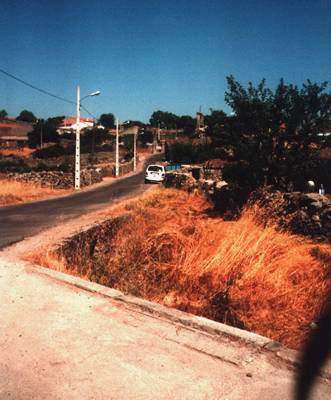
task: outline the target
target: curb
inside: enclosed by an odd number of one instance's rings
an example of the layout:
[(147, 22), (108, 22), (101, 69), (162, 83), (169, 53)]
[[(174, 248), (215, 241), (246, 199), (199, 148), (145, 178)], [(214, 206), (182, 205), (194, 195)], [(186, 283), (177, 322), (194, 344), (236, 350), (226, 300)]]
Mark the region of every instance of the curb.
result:
[[(48, 269), (40, 266), (31, 264), (27, 262), (21, 262), (24, 267), (25, 271), (44, 276), (64, 284), (93, 293), (98, 294), (107, 298), (124, 303), (127, 307), (139, 309), (142, 312), (165, 319), (172, 323), (181, 325), (185, 328), (197, 330), (210, 335), (215, 338), (225, 338), (231, 341), (247, 345), (272, 354), (282, 361), (291, 369), (296, 369), (299, 365), (300, 351), (289, 349), (280, 343), (263, 336), (202, 317), (191, 314), (146, 300), (125, 294), (117, 290), (92, 282), (57, 271)], [(325, 378), (331, 380), (331, 364), (330, 362), (321, 370), (320, 375)]]

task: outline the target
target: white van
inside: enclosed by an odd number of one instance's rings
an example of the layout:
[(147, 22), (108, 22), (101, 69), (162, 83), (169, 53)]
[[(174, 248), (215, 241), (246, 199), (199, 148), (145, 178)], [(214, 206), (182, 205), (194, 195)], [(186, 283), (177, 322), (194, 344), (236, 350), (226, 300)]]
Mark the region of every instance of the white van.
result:
[(145, 173), (145, 183), (158, 182), (156, 183), (161, 182), (164, 180), (165, 176), (165, 169), (163, 165), (158, 165), (154, 164), (148, 166)]

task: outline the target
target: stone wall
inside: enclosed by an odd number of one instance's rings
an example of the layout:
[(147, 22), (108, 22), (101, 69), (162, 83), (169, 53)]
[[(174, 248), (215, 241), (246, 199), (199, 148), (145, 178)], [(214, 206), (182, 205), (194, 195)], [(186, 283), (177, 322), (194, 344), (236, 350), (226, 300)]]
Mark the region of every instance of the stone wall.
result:
[[(277, 224), (280, 228), (285, 229), (295, 234), (306, 236), (316, 241), (325, 242), (331, 242), (331, 201), (327, 196), (314, 193), (303, 193), (299, 192), (285, 193), (267, 187), (255, 191), (250, 194), (247, 205), (255, 208), (258, 221), (264, 224), (269, 223)], [(208, 179), (201, 179), (197, 180), (193, 178), (191, 173), (187, 171), (176, 170), (167, 172), (164, 183), (165, 187), (174, 187), (189, 191), (200, 190), (204, 192), (213, 202), (216, 210), (220, 211), (225, 218), (232, 218), (240, 214), (246, 196), (240, 192), (240, 188), (233, 188), (224, 181), (219, 181)]]
[(189, 191), (191, 191), (198, 187), (197, 181), (192, 177), (192, 174), (186, 171), (180, 170), (174, 170), (172, 171), (168, 171), (165, 176), (164, 182), (163, 183), (165, 187), (172, 187)]
[[(56, 189), (65, 189), (74, 187), (74, 173), (72, 172), (67, 173), (60, 171), (43, 171), (39, 172), (17, 173), (10, 173), (6, 174), (6, 179), (10, 180), (14, 180), (43, 187), (50, 187)], [(93, 169), (85, 169), (81, 171), (81, 187), (89, 186), (89, 185), (101, 182), (103, 177), (102, 173), (97, 171)]]
[(280, 227), (290, 231), (295, 234), (303, 235), (320, 242), (331, 242), (331, 201), (327, 196), (314, 193), (303, 193), (299, 192), (285, 193), (267, 187), (259, 189), (251, 193), (248, 202), (249, 206), (256, 206), (257, 213), (258, 217), (262, 223), (270, 222), (274, 222)]
[(82, 276), (87, 276), (90, 280), (98, 282), (99, 274), (103, 275), (103, 267), (105, 258), (111, 250), (112, 242), (116, 235), (119, 229), (123, 224), (127, 223), (130, 217), (129, 214), (125, 213), (114, 217), (109, 217), (102, 221), (83, 230), (78, 232), (72, 236), (65, 239), (61, 242), (55, 245), (52, 249), (48, 250), (49, 255), (54, 254), (58, 258), (65, 262), (66, 271), (70, 271), (74, 268), (78, 268), (75, 272)]

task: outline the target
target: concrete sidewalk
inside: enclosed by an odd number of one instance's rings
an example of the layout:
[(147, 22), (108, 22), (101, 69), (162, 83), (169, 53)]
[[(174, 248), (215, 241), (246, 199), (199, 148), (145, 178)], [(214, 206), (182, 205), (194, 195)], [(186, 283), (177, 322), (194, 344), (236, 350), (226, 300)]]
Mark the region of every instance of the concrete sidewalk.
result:
[[(114, 290), (76, 278), (19, 261), (15, 262), (1, 258), (0, 263), (0, 299), (1, 303), (0, 324), (0, 399), (27, 400), (31, 399), (128, 400), (186, 399), (239, 400), (267, 399), (278, 400), (293, 399), (294, 368), (297, 352), (290, 351), (266, 338), (174, 310), (123, 294)], [(319, 378), (311, 398), (319, 400), (330, 398), (331, 392), (330, 380)]]

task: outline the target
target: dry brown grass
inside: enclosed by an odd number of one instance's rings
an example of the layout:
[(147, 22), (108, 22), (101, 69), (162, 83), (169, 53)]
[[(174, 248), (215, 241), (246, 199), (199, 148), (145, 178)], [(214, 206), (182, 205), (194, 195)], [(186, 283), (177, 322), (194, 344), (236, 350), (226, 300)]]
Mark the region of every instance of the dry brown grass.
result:
[(30, 155), (31, 153), (35, 151), (35, 149), (31, 149), (26, 147), (25, 148), (19, 149), (0, 149), (0, 154), (6, 155), (10, 155), (25, 156)]
[(54, 196), (65, 194), (72, 192), (72, 189), (58, 189), (44, 188), (39, 186), (27, 184), (15, 181), (11, 181), (0, 179), (0, 206), (3, 206), (26, 202), (43, 199)]
[[(57, 261), (57, 268), (63, 271), (69, 268), (77, 275), (77, 271), (86, 278), (117, 289), (190, 312), (247, 329), (279, 341), (293, 348), (301, 348), (309, 331), (310, 322), (315, 321), (328, 298), (330, 277), (331, 245), (316, 245), (290, 234), (277, 232), (272, 225), (266, 228), (256, 225), (253, 210), (245, 211), (240, 220), (235, 222), (226, 222), (210, 214), (210, 205), (202, 196), (169, 189), (160, 189), (135, 201), (127, 202), (110, 210), (109, 215), (125, 211), (131, 213), (130, 222), (120, 227), (115, 240), (108, 242), (108, 250), (86, 262), (84, 266), (69, 266), (64, 259)], [(54, 269), (52, 258), (45, 264)], [(42, 261), (39, 255), (34, 261)]]

